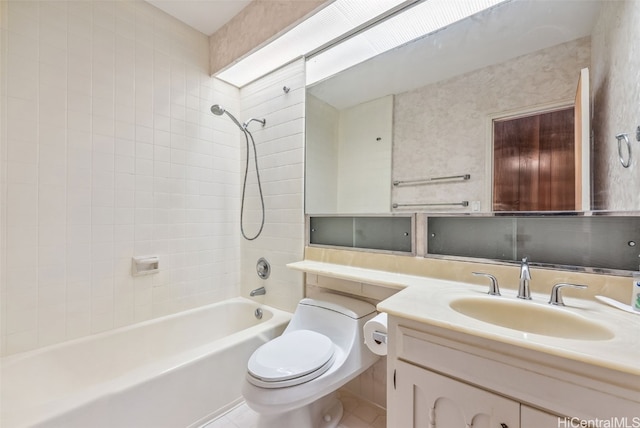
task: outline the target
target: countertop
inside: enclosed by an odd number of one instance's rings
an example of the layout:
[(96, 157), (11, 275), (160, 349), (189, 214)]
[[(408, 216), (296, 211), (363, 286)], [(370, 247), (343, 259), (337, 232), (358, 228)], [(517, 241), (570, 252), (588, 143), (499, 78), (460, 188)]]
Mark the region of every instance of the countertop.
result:
[[(640, 377), (640, 315), (628, 313), (597, 301), (565, 297), (565, 307), (552, 307), (548, 304), (549, 296), (533, 293), (531, 302), (516, 299), (516, 290), (502, 289), (502, 296), (487, 296), (488, 287), (458, 282), (335, 264), (307, 260), (287, 265), (293, 269), (313, 274), (383, 286), (399, 289), (398, 293), (378, 303), (377, 310), (391, 315), (495, 341), (605, 368)], [(484, 322), (455, 311), (448, 304), (461, 297), (471, 297), (512, 300), (525, 304), (540, 305), (559, 311), (567, 311), (595, 322), (613, 332), (613, 338), (604, 340), (584, 340), (563, 338), (524, 332)]]

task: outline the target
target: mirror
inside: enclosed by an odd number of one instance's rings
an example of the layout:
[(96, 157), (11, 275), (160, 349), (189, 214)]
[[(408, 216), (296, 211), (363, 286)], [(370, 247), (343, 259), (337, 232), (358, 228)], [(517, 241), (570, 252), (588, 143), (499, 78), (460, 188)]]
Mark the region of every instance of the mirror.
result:
[[(582, 69), (589, 68), (591, 129), (585, 132), (591, 140), (590, 162), (583, 162), (591, 189), (591, 210), (640, 210), (640, 174), (632, 173), (638, 162), (632, 157), (630, 168), (624, 168), (618, 158), (615, 135), (625, 131), (640, 152), (640, 145), (635, 140), (635, 129), (640, 116), (636, 78), (639, 68), (638, 55), (629, 54), (639, 48), (640, 32), (633, 21), (640, 16), (640, 2), (622, 1), (514, 0), (481, 13), (372, 59), (307, 88), (306, 213), (311, 214), (342, 214), (420, 211), (439, 212), (490, 212), (492, 208), (493, 156), (492, 120), (527, 113), (573, 106)], [(428, 182), (417, 184), (410, 181), (424, 179)]]

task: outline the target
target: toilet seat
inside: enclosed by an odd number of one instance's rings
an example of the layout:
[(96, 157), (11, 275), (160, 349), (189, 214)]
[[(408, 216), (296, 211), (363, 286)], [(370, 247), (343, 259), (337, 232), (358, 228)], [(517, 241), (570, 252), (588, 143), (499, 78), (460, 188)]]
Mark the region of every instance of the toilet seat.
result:
[(308, 330), (295, 330), (268, 342), (257, 349), (249, 359), (248, 366), (247, 380), (254, 385), (265, 388), (279, 388), (297, 385), (315, 379), (327, 371), (335, 360), (335, 346), (329, 338), (319, 333)]

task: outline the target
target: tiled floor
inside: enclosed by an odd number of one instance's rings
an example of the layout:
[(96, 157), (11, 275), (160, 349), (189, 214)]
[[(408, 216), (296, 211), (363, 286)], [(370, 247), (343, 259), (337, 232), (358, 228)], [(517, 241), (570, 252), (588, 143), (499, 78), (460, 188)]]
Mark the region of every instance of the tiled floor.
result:
[[(344, 414), (338, 428), (386, 428), (386, 414), (385, 410), (370, 403), (362, 400), (346, 391), (340, 390), (340, 398), (344, 407)], [(250, 409), (246, 404), (242, 404), (229, 412), (201, 428), (255, 428), (257, 423), (257, 414)], [(281, 427), (284, 428), (294, 428), (292, 427)]]

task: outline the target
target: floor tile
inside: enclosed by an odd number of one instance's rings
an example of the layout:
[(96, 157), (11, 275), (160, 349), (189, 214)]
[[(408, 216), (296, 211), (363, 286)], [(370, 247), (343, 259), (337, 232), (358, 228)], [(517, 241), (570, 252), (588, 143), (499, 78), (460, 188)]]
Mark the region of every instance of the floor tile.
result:
[[(386, 428), (386, 414), (385, 410), (357, 397), (347, 391), (341, 390), (339, 395), (344, 407), (344, 414), (338, 428)], [(257, 425), (258, 415), (244, 403), (221, 416), (201, 428), (255, 428)]]

